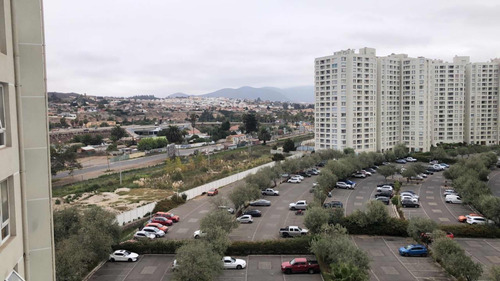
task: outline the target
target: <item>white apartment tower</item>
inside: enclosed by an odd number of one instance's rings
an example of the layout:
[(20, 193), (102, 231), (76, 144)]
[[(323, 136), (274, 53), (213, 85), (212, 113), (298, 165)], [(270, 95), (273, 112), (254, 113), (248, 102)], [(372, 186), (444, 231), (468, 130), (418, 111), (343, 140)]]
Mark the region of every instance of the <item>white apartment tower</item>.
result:
[(375, 49), (363, 47), (358, 53), (350, 49), (336, 52), (331, 56), (320, 57), (315, 60), (315, 137), (316, 149), (343, 149), (347, 147), (354, 148), (356, 152), (371, 151), (385, 151), (400, 143), (406, 144), (411, 151), (428, 151), (432, 144), (462, 142), (482, 144), (499, 144), (499, 139), (499, 73), (500, 60), (493, 60), (488, 63), (469, 63), (469, 57), (455, 57), (451, 63), (421, 57), (411, 58), (404, 54), (394, 54), (384, 57), (376, 57)]
[(375, 50), (370, 48), (363, 48), (357, 53), (352, 50), (348, 50), (336, 52), (331, 56), (315, 59), (315, 66), (316, 120), (319, 124), (316, 128), (316, 143), (319, 149), (333, 148), (341, 150), (348, 147), (353, 148), (358, 152), (376, 150), (376, 120), (377, 98), (376, 94), (377, 88), (377, 61)]
[(46, 281), (55, 280), (55, 267), (51, 199), (51, 195), (46, 86), (42, 5), (42, 0), (0, 0), (0, 231), (0, 280), (35, 280)]

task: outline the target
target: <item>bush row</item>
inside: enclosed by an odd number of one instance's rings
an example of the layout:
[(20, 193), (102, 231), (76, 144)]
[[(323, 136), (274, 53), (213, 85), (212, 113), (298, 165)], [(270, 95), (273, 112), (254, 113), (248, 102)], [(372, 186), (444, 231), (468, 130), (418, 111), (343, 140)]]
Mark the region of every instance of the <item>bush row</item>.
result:
[(351, 216), (347, 216), (340, 224), (348, 230), (349, 234), (356, 235), (362, 234), (369, 235), (394, 236), (400, 236), (404, 237), (408, 236), (407, 231), (408, 221), (400, 219), (390, 217), (387, 222), (372, 224), (365, 226), (360, 226)]
[[(271, 254), (310, 254), (309, 246), (312, 236), (305, 236), (289, 239), (270, 240), (260, 241), (236, 241), (232, 242), (226, 251), (226, 255), (235, 255), (239, 256)], [(188, 240), (172, 240), (161, 239), (161, 240), (131, 242), (126, 242), (113, 246), (113, 250), (124, 249), (141, 254), (175, 254), (177, 249), (185, 244), (191, 242)]]
[(174, 195), (169, 198), (159, 201), (157, 203), (153, 211), (153, 213), (170, 210), (176, 207), (185, 203), (185, 199), (180, 196)]
[(474, 225), (464, 224), (462, 225), (441, 225), (439, 228), (444, 231), (453, 233), (455, 237), (461, 237), (482, 238), (500, 238), (500, 230), (497, 226), (479, 225)]

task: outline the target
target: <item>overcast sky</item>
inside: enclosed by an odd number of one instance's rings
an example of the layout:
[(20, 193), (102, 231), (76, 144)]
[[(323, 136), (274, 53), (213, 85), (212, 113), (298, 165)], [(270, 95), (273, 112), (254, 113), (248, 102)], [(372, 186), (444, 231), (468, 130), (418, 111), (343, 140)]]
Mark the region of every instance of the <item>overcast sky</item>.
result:
[(500, 57), (500, 2), (496, 0), (465, 1), (457, 0), (382, 1), (286, 0), (196, 0), (140, 0), (45, 0), (44, 5), (48, 91), (87, 93), (93, 95), (129, 96), (139, 94), (153, 94), (160, 97), (177, 92), (200, 94), (228, 87), (255, 86), (291, 87), (313, 84), (314, 58), (329, 55), (338, 50), (353, 48), (372, 47), (377, 49), (377, 55), (384, 56), (393, 53), (406, 53), (413, 57), (422, 56), (451, 61), (454, 55), (470, 55), (472, 61), (487, 61), (491, 58)]

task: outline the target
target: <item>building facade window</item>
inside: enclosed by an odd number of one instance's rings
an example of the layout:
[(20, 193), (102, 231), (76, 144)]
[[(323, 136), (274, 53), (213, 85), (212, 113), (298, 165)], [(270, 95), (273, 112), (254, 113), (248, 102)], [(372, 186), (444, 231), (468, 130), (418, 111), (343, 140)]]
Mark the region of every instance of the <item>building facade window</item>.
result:
[(4, 146), (5, 146), (6, 140), (6, 131), (5, 106), (5, 102), (6, 100), (3, 87), (0, 83), (0, 148)]
[(5, 181), (0, 182), (0, 224), (1, 222), (0, 228), (1, 226), (0, 235), (0, 244), (4, 242), (5, 240), (9, 238), (10, 234), (10, 225), (9, 202), (9, 195), (8, 184), (7, 180), (3, 180)]

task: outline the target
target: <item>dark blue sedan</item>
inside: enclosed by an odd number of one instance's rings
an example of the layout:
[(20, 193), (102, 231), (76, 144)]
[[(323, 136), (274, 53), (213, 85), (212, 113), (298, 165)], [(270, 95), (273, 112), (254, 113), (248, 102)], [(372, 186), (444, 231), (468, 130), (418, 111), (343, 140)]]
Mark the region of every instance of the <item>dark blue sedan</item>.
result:
[(427, 256), (428, 252), (427, 248), (423, 245), (418, 244), (416, 245), (412, 244), (404, 247), (399, 248), (399, 254), (402, 256)]

